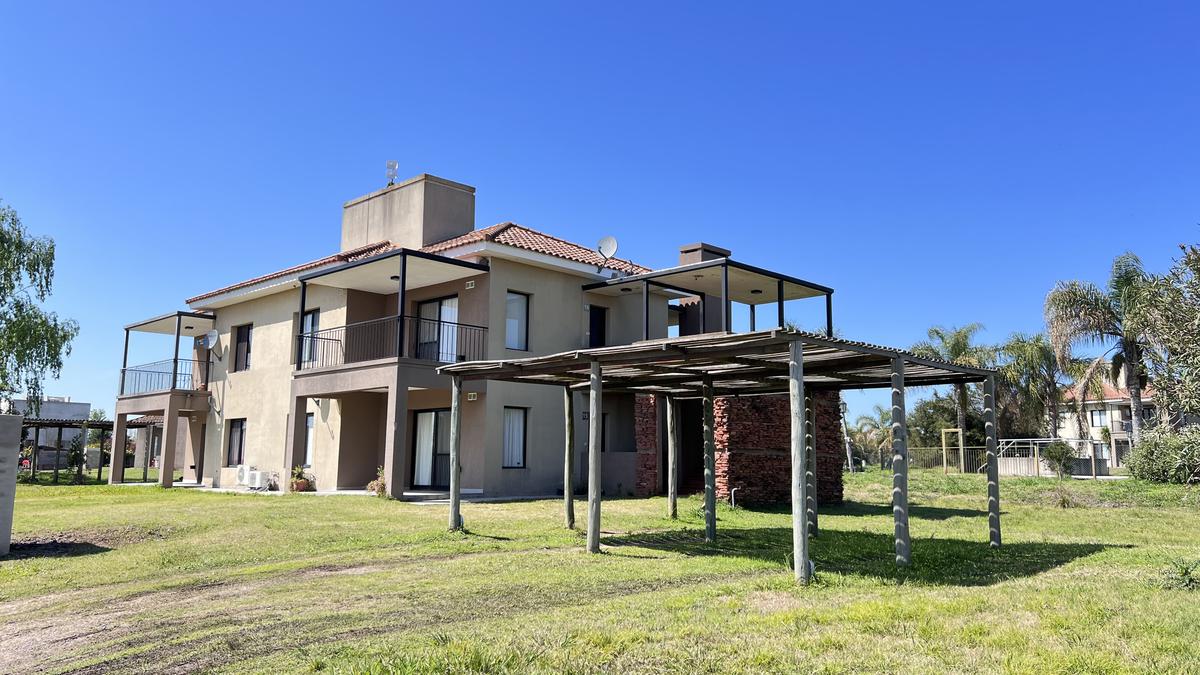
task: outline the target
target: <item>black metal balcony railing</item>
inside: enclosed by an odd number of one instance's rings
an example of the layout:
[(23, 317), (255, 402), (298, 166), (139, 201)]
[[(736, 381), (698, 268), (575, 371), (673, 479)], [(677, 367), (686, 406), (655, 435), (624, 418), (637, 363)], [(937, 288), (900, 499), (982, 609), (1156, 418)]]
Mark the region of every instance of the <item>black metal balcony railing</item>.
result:
[(484, 359), (486, 354), (487, 327), (409, 316), (392, 316), (297, 335), (298, 367), (302, 369), (334, 366), (380, 359), (397, 358), (400, 346), (400, 327), (403, 326), (403, 357), (445, 363)]
[(208, 383), (209, 365), (207, 361), (188, 359), (168, 359), (151, 363), (121, 369), (119, 388), (119, 395), (130, 395), (172, 390), (206, 390)]

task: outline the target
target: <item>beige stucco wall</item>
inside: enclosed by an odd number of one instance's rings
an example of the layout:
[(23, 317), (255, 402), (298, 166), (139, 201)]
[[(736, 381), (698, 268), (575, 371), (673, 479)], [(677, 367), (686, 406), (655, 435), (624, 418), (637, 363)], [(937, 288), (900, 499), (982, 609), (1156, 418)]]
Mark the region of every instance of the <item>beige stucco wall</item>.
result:
[[(210, 380), (213, 402), (207, 425), (205, 474), (218, 485), (233, 485), (234, 472), (224, 468), (228, 447), (228, 419), (246, 418), (245, 462), (261, 470), (275, 472), (281, 481), (289, 477), (286, 454), (290, 397), (293, 389), (295, 335), (298, 325), (299, 290), (290, 290), (218, 309), (215, 326), (222, 337)], [(609, 297), (583, 291), (584, 277), (493, 257), (489, 273), (419, 289), (409, 289), (407, 314), (413, 315), (420, 300), (458, 295), (460, 323), (488, 325), (486, 358), (518, 358), (582, 348), (586, 333), (586, 304), (609, 307), (608, 343), (619, 344), (642, 339), (641, 293)], [(553, 494), (561, 488), (563, 432), (562, 389), (555, 387), (494, 382), (468, 384), (467, 390), (479, 393), (476, 401), (463, 400), (463, 488), (497, 496)], [(313, 460), (309, 471), (320, 490), (363, 487), (383, 463), (387, 394), (378, 393), (348, 393), (342, 388), (309, 400), (308, 411), (315, 414)], [(609, 449), (604, 458), (605, 490), (611, 494), (628, 492), (634, 479), (632, 396), (609, 395), (603, 408), (609, 413)], [(320, 328), (324, 329), (395, 313), (396, 295), (379, 296), (309, 284), (306, 307), (320, 309)], [(400, 474), (406, 487), (412, 484), (413, 411), (449, 407), (448, 379), (424, 365), (398, 371), (409, 388)], [(503, 468), (502, 418), (505, 405), (529, 408), (525, 468)], [(530, 294), (528, 351), (506, 350), (504, 321), (507, 294), (509, 290)], [(231, 373), (234, 326), (254, 324), (251, 366), (247, 371)], [(586, 396), (578, 396), (576, 408), (576, 466), (581, 484), (586, 472), (587, 441)], [(651, 338), (666, 336), (667, 301), (664, 296), (652, 295)], [(354, 373), (343, 373), (345, 383), (357, 382)]]
[[(299, 290), (293, 289), (219, 309), (216, 314), (215, 328), (220, 334), (218, 352), (221, 358), (213, 360), (210, 384), (214, 404), (209, 414), (205, 446), (205, 472), (217, 485), (232, 486), (234, 477), (233, 471), (222, 471), (228, 451), (228, 419), (247, 419), (244, 461), (257, 469), (276, 472), (280, 480), (286, 480), (291, 472), (284, 460), (286, 441), (291, 377), (294, 369), (295, 334), (298, 328)], [(340, 423), (340, 408), (322, 401), (321, 406), (310, 400), (309, 411), (317, 415), (315, 458), (336, 456)], [(306, 307), (321, 310), (320, 321), (323, 327), (342, 325), (345, 320), (346, 294), (345, 290), (313, 285), (307, 290)], [(231, 373), (234, 354), (233, 327), (253, 323), (250, 369)], [(337, 473), (326, 466), (314, 467), (321, 474)]]

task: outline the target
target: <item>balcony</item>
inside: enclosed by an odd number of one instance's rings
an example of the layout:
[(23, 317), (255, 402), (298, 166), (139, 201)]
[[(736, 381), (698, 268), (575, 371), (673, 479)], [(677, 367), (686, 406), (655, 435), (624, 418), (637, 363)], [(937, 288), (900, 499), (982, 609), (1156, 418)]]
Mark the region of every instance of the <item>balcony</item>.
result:
[(487, 354), (487, 327), (411, 316), (390, 316), (297, 335), (297, 369), (325, 368), (384, 359), (406, 358), (436, 363), (450, 363), (485, 359)]
[[(123, 353), (118, 385), (118, 398), (165, 392), (186, 392), (207, 391), (210, 373), (210, 352), (204, 336), (214, 329), (214, 318), (212, 314), (192, 312), (174, 312), (125, 326), (124, 352)], [(134, 351), (153, 355), (171, 354), (172, 357), (140, 365), (128, 366), (132, 335), (140, 335), (139, 340), (151, 340)], [(181, 349), (182, 340), (192, 342), (190, 348)], [(180, 358), (185, 355), (192, 358)]]
[(192, 359), (166, 359), (146, 364), (123, 368), (120, 373), (119, 396), (130, 396), (175, 390), (190, 391), (206, 391), (208, 386), (209, 362)]

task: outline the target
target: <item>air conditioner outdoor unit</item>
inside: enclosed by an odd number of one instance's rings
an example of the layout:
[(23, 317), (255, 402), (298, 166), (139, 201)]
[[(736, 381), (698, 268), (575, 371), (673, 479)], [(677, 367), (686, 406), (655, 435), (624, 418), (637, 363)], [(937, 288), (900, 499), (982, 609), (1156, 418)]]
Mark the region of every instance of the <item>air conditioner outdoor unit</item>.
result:
[(247, 485), (249, 481), (250, 466), (243, 464), (239, 464), (237, 467), (237, 485)]
[(248, 471), (248, 488), (255, 490), (265, 490), (268, 486), (268, 477), (267, 472), (261, 471)]

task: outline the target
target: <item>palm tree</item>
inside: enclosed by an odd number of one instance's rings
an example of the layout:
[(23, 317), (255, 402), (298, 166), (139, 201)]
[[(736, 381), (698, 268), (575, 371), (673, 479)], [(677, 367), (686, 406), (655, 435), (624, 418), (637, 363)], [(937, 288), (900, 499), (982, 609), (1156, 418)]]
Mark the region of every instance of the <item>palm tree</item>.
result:
[[(913, 346), (912, 351), (917, 356), (935, 359), (970, 367), (985, 367), (993, 360), (995, 350), (988, 346), (972, 344), (973, 337), (983, 328), (982, 324), (972, 323), (959, 328), (947, 328), (936, 326), (929, 329), (927, 334), (929, 339)], [(958, 427), (965, 433), (967, 424), (968, 392), (967, 385), (963, 383), (954, 384)]]
[(1111, 355), (1112, 372), (1123, 374), (1131, 400), (1132, 416), (1131, 438), (1134, 445), (1140, 442), (1143, 410), (1141, 377), (1144, 371), (1143, 352), (1148, 349), (1148, 343), (1136, 317), (1146, 296), (1145, 289), (1151, 280), (1138, 257), (1132, 253), (1125, 253), (1114, 260), (1107, 286), (1103, 289), (1089, 282), (1073, 281), (1059, 282), (1048, 295), (1045, 302), (1045, 315), (1052, 345), (1060, 356), (1067, 354), (1072, 344), (1081, 343), (1108, 347), (1097, 359), (1102, 359)]
[(871, 450), (877, 453), (881, 464), (884, 452), (892, 445), (892, 417), (890, 409), (877, 404), (873, 409), (874, 415), (861, 415), (857, 418), (853, 433), (855, 444), (866, 450)]
[(1049, 438), (1058, 438), (1059, 414), (1065, 375), (1063, 365), (1049, 341), (1044, 334), (1027, 335), (1018, 333), (1011, 336), (1000, 349), (1006, 360), (1000, 371), (1001, 378), (1014, 389), (1023, 420), (1033, 418), (1044, 424)]

